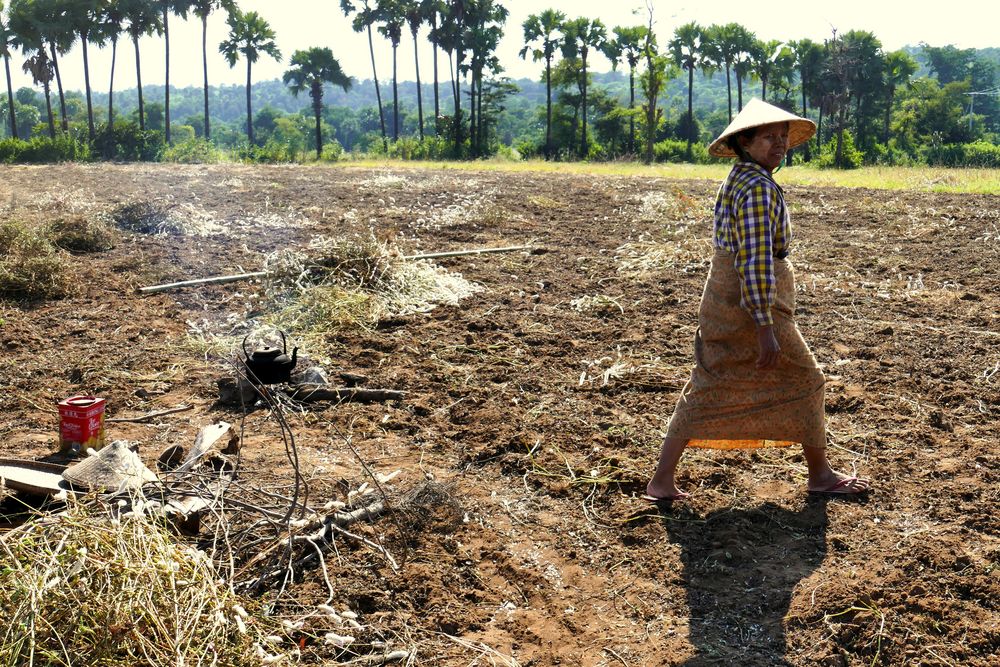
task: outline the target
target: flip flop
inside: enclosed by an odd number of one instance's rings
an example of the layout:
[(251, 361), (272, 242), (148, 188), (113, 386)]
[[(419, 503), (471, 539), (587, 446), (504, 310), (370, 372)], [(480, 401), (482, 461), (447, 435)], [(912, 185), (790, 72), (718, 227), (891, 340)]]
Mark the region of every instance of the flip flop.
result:
[(681, 492), (669, 496), (657, 497), (647, 494), (640, 496), (641, 500), (651, 503), (668, 502), (690, 499), (690, 494), (685, 492)]
[(831, 485), (825, 488), (819, 489), (808, 489), (808, 493), (819, 494), (844, 495), (853, 495), (866, 493), (871, 489), (868, 487), (858, 489), (854, 488), (855, 483), (859, 481), (859, 477), (853, 476), (842, 479)]

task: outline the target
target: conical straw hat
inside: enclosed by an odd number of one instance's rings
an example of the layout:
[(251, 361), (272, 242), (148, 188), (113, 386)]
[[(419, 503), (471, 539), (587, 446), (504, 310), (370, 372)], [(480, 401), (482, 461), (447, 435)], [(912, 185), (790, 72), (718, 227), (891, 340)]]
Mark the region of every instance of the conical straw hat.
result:
[(158, 480), (156, 475), (144, 465), (138, 455), (130, 450), (128, 441), (118, 440), (103, 448), (99, 452), (68, 468), (61, 475), (74, 486), (97, 490), (113, 490), (136, 489), (149, 482)]
[(788, 149), (793, 148), (806, 142), (812, 137), (816, 130), (816, 124), (811, 120), (797, 116), (780, 108), (753, 97), (749, 102), (716, 140), (709, 146), (709, 153), (713, 156), (723, 158), (730, 158), (737, 157), (736, 153), (726, 144), (729, 137), (751, 128), (778, 122), (789, 122), (789, 138)]

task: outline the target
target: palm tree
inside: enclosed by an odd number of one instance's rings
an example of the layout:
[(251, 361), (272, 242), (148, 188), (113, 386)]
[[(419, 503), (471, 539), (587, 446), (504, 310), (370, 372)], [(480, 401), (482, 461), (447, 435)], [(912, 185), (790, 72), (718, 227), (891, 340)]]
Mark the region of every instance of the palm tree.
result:
[(546, 159), (550, 159), (552, 154), (552, 94), (551, 77), (552, 61), (557, 47), (560, 43), (560, 39), (557, 33), (562, 30), (562, 26), (566, 19), (565, 13), (550, 8), (538, 14), (529, 16), (522, 25), (524, 34), (525, 45), (521, 50), (519, 55), (523, 60), (530, 50), (534, 62), (545, 59), (546, 100), (546, 132), (544, 152)]
[(371, 5), (371, 0), (340, 0), (341, 9), (345, 16), (355, 13), (352, 23), (352, 27), (355, 32), (367, 31), (369, 47), (373, 73), (373, 79), (375, 87), (383, 145), (383, 149), (387, 151), (387, 142), (383, 106), (381, 101), (380, 88), (377, 73), (373, 44), (372, 27), (377, 20), (376, 8)]
[(316, 147), (317, 160), (322, 156), (322, 140), (321, 121), (323, 90), (324, 81), (339, 86), (346, 92), (351, 86), (351, 79), (345, 74), (329, 48), (314, 47), (304, 51), (300, 50), (294, 53), (289, 64), (293, 67), (284, 73), (283, 81), (295, 96), (308, 88), (315, 117)]
[(253, 122), (251, 103), (251, 82), (252, 64), (258, 60), (262, 53), (280, 61), (282, 55), (275, 42), (275, 33), (266, 21), (256, 12), (243, 12), (237, 8), (229, 16), (227, 22), (230, 28), (229, 38), (220, 44), (219, 48), (232, 68), (242, 54), (247, 63), (246, 101), (247, 105), (247, 130), (249, 143), (254, 145)]
[(171, 140), (170, 94), (170, 52), (169, 15), (174, 14), (180, 17), (186, 19), (188, 11), (192, 9), (193, 0), (158, 0), (162, 14), (163, 35), (165, 46), (165, 89), (164, 112), (165, 141), (169, 144)]
[(693, 158), (692, 146), (694, 137), (695, 127), (693, 115), (693, 75), (695, 68), (704, 65), (703, 51), (704, 31), (696, 22), (691, 22), (681, 26), (676, 29), (674, 38), (667, 45), (674, 63), (683, 69), (688, 71), (688, 110), (686, 127), (687, 145), (687, 158), (690, 162)]
[(604, 50), (605, 55), (612, 63), (613, 69), (617, 69), (618, 62), (623, 59), (628, 63), (630, 72), (629, 81), (630, 98), (629, 107), (629, 133), (628, 150), (635, 155), (635, 72), (642, 56), (643, 44), (645, 40), (647, 27), (639, 25), (640, 26), (626, 27), (618, 26), (614, 28), (615, 39), (608, 41)]
[(430, 27), (427, 40), (431, 42), (433, 50), (433, 69), (434, 83), (433, 87), (434, 97), (434, 119), (435, 134), (437, 134), (437, 120), (440, 115), (439, 97), (438, 50), (437, 28), (439, 16), (443, 10), (443, 0), (418, 0), (420, 6), (423, 13), (424, 20)]
[(95, 43), (102, 46), (109, 40), (112, 46), (112, 55), (110, 69), (110, 81), (108, 101), (108, 117), (107, 126), (112, 129), (114, 122), (113, 104), (114, 94), (114, 78), (118, 39), (124, 31), (125, 14), (122, 0), (104, 0), (100, 5), (92, 37)]
[(389, 40), (392, 48), (393, 74), (393, 130), (392, 134), (394, 141), (398, 140), (399, 134), (398, 80), (397, 75), (397, 52), (401, 39), (403, 26), (406, 20), (404, 13), (404, 8), (400, 0), (377, 0), (377, 10), (378, 20), (383, 23), (378, 28), (379, 33)]
[(480, 0), (468, 3), (466, 15), (466, 25), (465, 40), (470, 53), (469, 70), (471, 74), (470, 117), (470, 143), (474, 155), (481, 155), (484, 149), (486, 124), (483, 117), (484, 73), (487, 69), (497, 72), (502, 70), (495, 52), (502, 34), (501, 26), (506, 20), (509, 11), (494, 0)]
[[(808, 117), (808, 98), (815, 88), (822, 69), (822, 64), (825, 54), (823, 46), (806, 38), (791, 43), (798, 69), (802, 102), (802, 117)], [(804, 146), (805, 155), (804, 157), (807, 162), (811, 159), (811, 142), (807, 142)]]
[(95, 133), (91, 86), (89, 72), (89, 64), (88, 45), (93, 33), (98, 30), (99, 13), (101, 4), (100, 0), (72, 0), (66, 3), (67, 14), (80, 38), (84, 64), (85, 89), (88, 115), (88, 136), (92, 142), (95, 137)]
[(191, 0), (191, 10), (202, 22), (203, 81), (204, 99), (204, 139), (209, 140), (211, 135), (210, 128), (209, 95), (207, 35), (207, 21), (210, 14), (217, 9), (222, 9), (231, 14), (236, 7), (235, 0)]
[(706, 54), (718, 69), (725, 68), (727, 81), (728, 118), (731, 123), (733, 116), (732, 83), (732, 73), (738, 49), (738, 37), (741, 27), (736, 22), (723, 25), (713, 25), (706, 29)]
[[(3, 56), (5, 69), (7, 89), (8, 105), (8, 109), (11, 137), (16, 139), (18, 136), (11, 77), (9, 60), (11, 55), (10, 49), (13, 43), (14, 36), (0, 15), (0, 52)], [(4, 8), (4, 3), (0, 0), (0, 13), (2, 13)]]
[(142, 88), (139, 40), (142, 36), (150, 35), (154, 33), (162, 34), (163, 28), (159, 10), (152, 4), (152, 0), (120, 0), (121, 8), (127, 23), (126, 29), (132, 40), (135, 54), (136, 68), (139, 122), (141, 130), (145, 130), (145, 114)]
[(30, 74), (34, 82), (43, 86), (46, 102), (48, 125), (50, 137), (54, 139), (56, 135), (53, 113), (51, 103), (51, 94), (50, 87), (54, 74), (53, 67), (44, 47), (35, 51), (24, 63), (22, 68), (25, 73)]
[(887, 54), (885, 60), (885, 82), (887, 89), (887, 98), (884, 123), (883, 142), (888, 144), (889, 136), (891, 112), (896, 89), (900, 86), (908, 84), (911, 76), (917, 71), (917, 63), (905, 51), (899, 50)]
[(31, 15), (43, 43), (48, 44), (50, 59), (49, 61), (56, 81), (60, 104), (61, 126), (63, 133), (69, 130), (67, 110), (58, 62), (58, 55), (68, 53), (76, 37), (74, 26), (63, 4), (65, 0), (31, 0)]
[(743, 81), (752, 71), (751, 53), (757, 40), (755, 34), (738, 24), (727, 24), (734, 27), (731, 35), (733, 51), (733, 71), (736, 76), (738, 97), (737, 111), (741, 111), (743, 106), (743, 90), (742, 85)]
[(426, 17), (426, 8), (416, 0), (404, 0), (402, 7), (404, 18), (410, 29), (413, 40), (418, 109), (418, 128), (420, 141), (424, 140), (424, 125), (422, 105), (422, 96), (418, 50), (418, 41), (417, 34)]
[(26, 57), (21, 69), (31, 76), (34, 83), (42, 85), (45, 97), (49, 132), (51, 138), (55, 138), (55, 130), (54, 117), (51, 104), (51, 83), (54, 77), (54, 71), (51, 60), (46, 50), (45, 40), (42, 30), (43, 21), (39, 11), (40, 7), (32, 0), (12, 0), (8, 15), (8, 28), (12, 35), (11, 43), (22, 51)]
[(750, 57), (754, 71), (762, 86), (761, 99), (767, 102), (767, 84), (776, 68), (776, 64), (784, 49), (784, 43), (779, 40), (762, 41), (758, 40), (755, 45), (750, 51)]
[(568, 58), (580, 57), (581, 65), (582, 121), (581, 156), (585, 158), (588, 154), (589, 148), (587, 138), (587, 89), (588, 85), (587, 60), (590, 49), (601, 50), (607, 38), (606, 29), (602, 22), (597, 19), (592, 20), (581, 17), (564, 24), (564, 34), (563, 55)]

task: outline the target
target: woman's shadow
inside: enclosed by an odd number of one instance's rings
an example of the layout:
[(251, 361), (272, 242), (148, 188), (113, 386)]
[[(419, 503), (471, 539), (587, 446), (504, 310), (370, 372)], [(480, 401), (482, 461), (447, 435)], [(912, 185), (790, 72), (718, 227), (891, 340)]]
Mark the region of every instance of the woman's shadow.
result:
[(681, 662), (668, 663), (690, 667), (714, 665), (738, 665), (745, 667), (790, 665), (785, 658), (787, 649), (783, 625), (795, 587), (821, 565), (826, 554), (827, 498), (810, 496), (800, 510), (793, 511), (769, 502), (752, 508), (717, 510), (698, 520), (673, 521), (671, 510), (663, 511), (662, 520), (670, 540), (680, 547), (689, 616), (689, 640), (696, 654)]

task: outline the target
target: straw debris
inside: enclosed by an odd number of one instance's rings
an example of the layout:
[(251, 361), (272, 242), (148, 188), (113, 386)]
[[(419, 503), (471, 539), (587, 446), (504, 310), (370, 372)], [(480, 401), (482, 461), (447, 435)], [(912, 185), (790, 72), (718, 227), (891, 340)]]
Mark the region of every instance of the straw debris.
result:
[(82, 254), (106, 251), (114, 248), (118, 241), (119, 236), (116, 230), (105, 216), (93, 216), (77, 214), (71, 214), (59, 218), (49, 224), (48, 235), (54, 245), (73, 254)]
[(41, 299), (59, 298), (67, 293), (70, 281), (67, 267), (69, 263), (64, 253), (37, 229), (15, 220), (0, 223), (0, 297), (12, 298)]
[(305, 252), (285, 251), (272, 256), (267, 261), (265, 291), (270, 300), (281, 307), (271, 318), (270, 324), (308, 334), (320, 334), (340, 328), (353, 326), (368, 328), (387, 318), (428, 311), (440, 304), (457, 305), (460, 300), (477, 292), (483, 288), (430, 262), (406, 260), (386, 243), (372, 236), (361, 239), (333, 239), (326, 237), (315, 238)]
[(276, 631), (266, 617), (249, 617), (244, 610), (249, 604), (223, 583), (210, 558), (203, 552), (181, 544), (162, 527), (143, 514), (143, 500), (134, 498), (130, 512), (117, 518), (82, 504), (72, 502), (67, 511), (28, 522), (0, 538), (0, 615), (6, 620), (0, 632), (0, 664), (7, 665), (173, 665), (196, 664), (260, 665), (254, 646)]

